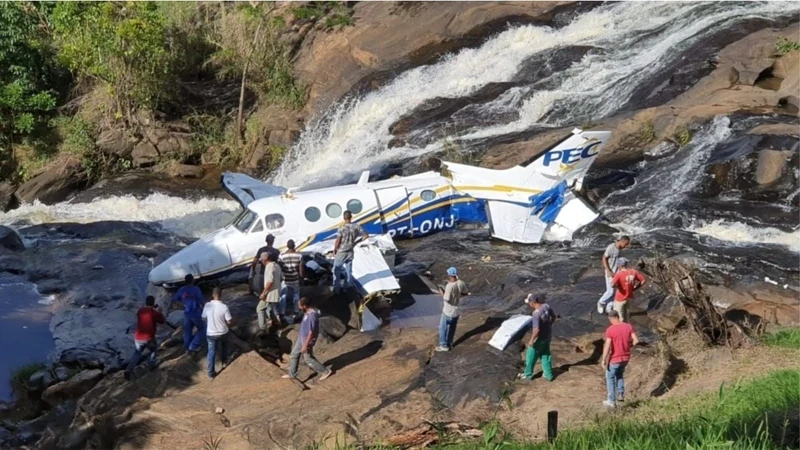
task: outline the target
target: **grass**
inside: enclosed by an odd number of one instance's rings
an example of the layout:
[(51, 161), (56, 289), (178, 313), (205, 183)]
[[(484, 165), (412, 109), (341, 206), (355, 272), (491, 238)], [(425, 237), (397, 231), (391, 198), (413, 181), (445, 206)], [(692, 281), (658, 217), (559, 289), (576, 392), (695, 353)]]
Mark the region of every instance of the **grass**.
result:
[(638, 139), (640, 144), (646, 144), (651, 142), (655, 140), (656, 138), (653, 122), (647, 121), (638, 132)]
[(32, 375), (38, 371), (47, 368), (46, 364), (39, 362), (35, 362), (24, 365), (14, 370), (10, 380), (12, 390), (16, 398), (21, 399), (27, 395), (27, 391), (28, 381)]
[[(542, 442), (536, 443), (512, 439), (494, 419), (483, 427), (484, 436), (478, 440), (454, 443), (445, 443), (427, 448), (437, 450), (687, 450), (712, 449), (743, 450), (761, 450), (795, 448), (797, 441), (797, 412), (800, 405), (800, 370), (778, 370), (762, 378), (737, 383), (732, 386), (721, 385), (717, 392), (690, 396), (665, 401), (655, 400), (646, 401), (637, 408), (601, 416), (591, 425), (581, 429), (563, 431), (553, 443)], [(355, 446), (337, 445), (338, 450), (355, 449)], [(387, 447), (369, 447), (374, 449)]]
[(800, 328), (786, 328), (772, 334), (768, 334), (763, 337), (763, 340), (766, 345), (777, 347), (795, 349), (800, 349)]
[(776, 51), (778, 55), (783, 55), (792, 51), (800, 50), (800, 42), (790, 40), (785, 37), (781, 37), (776, 43)]
[(210, 433), (208, 438), (203, 440), (203, 450), (221, 450), (221, 446), (222, 438), (220, 437), (216, 438), (212, 435)]
[(674, 132), (673, 139), (678, 146), (682, 148), (690, 142), (692, 138), (691, 132), (685, 127), (680, 127)]

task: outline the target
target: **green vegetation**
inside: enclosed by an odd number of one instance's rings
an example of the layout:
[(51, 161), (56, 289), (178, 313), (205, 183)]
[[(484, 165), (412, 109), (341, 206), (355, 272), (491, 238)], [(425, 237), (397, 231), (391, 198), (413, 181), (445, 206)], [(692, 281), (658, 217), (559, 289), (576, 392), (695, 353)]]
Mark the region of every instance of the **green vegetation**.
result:
[[(89, 180), (132, 167), (130, 160), (98, 151), (95, 139), (110, 128), (122, 128), (129, 136), (142, 137), (153, 117), (160, 121), (187, 122), (193, 129), (192, 154), (164, 154), (165, 160), (197, 161), (202, 154), (213, 153), (209, 161), (232, 165), (240, 164), (257, 146), (263, 146), (268, 123), (262, 118), (252, 118), (259, 110), (271, 108), (301, 109), (307, 100), (307, 89), (296, 81), (291, 61), (298, 47), (287, 21), (294, 15), (294, 24), (318, 23), (328, 29), (352, 24), (352, 9), (339, 2), (311, 2), (299, 7), (271, 2), (232, 3), (228, 2), (74, 2), (52, 3), (16, 2), (0, 3), (0, 181), (23, 182), (42, 170), (71, 158), (79, 160)], [(281, 156), (284, 149), (269, 148), (270, 155)]]
[(800, 328), (786, 328), (772, 334), (768, 334), (763, 337), (763, 340), (765, 344), (770, 346), (794, 349), (800, 349)]
[(11, 378), (11, 384), (12, 390), (16, 398), (20, 399), (27, 396), (27, 391), (28, 381), (32, 375), (38, 371), (46, 368), (47, 366), (43, 363), (37, 362), (35, 363), (30, 363), (22, 366), (13, 371)]
[(690, 142), (692, 138), (691, 132), (685, 127), (681, 125), (676, 131), (673, 136), (673, 140), (681, 149)]
[(776, 51), (778, 55), (783, 55), (792, 51), (800, 50), (800, 42), (790, 40), (785, 37), (781, 37), (776, 43)]
[(640, 144), (646, 144), (652, 142), (656, 139), (655, 131), (654, 130), (654, 126), (652, 122), (648, 121), (642, 127), (638, 132), (638, 140)]
[(210, 434), (208, 438), (203, 440), (203, 450), (221, 450), (222, 437), (215, 437)]
[[(765, 450), (794, 448), (798, 438), (796, 425), (797, 411), (800, 406), (800, 370), (779, 370), (759, 379), (737, 383), (732, 386), (721, 385), (717, 392), (664, 401), (654, 399), (645, 402), (634, 409), (626, 409), (596, 418), (594, 423), (584, 428), (562, 432), (553, 443), (542, 442), (532, 443), (513, 439), (495, 419), (482, 426), (483, 438), (471, 441), (459, 441), (440, 433), (440, 444), (429, 448), (440, 450), (676, 450), (702, 449)], [(357, 447), (336, 442), (336, 448), (343, 450)], [(370, 448), (388, 448), (379, 446)]]

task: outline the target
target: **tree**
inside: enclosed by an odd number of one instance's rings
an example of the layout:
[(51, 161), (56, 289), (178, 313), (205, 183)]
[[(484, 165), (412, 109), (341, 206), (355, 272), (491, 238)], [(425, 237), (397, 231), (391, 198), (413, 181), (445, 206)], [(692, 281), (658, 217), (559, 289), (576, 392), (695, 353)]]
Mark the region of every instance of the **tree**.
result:
[(63, 2), (56, 5), (53, 15), (54, 32), (59, 46), (59, 58), (83, 79), (97, 80), (106, 84), (115, 103), (117, 117), (125, 119), (128, 124), (132, 124), (135, 110), (142, 107), (152, 109), (159, 107), (169, 96), (174, 80), (174, 53), (170, 51), (166, 21), (154, 2), (107, 2), (99, 3), (77, 2)]
[[(46, 17), (46, 12), (29, 3), (0, 3), (0, 178), (6, 178), (12, 174), (16, 164), (13, 147), (16, 140), (30, 135), (36, 127), (46, 121), (56, 106), (58, 95), (56, 86), (65, 84), (65, 73), (54, 61), (48, 35), (49, 27)], [(47, 9), (47, 4), (39, 6)]]

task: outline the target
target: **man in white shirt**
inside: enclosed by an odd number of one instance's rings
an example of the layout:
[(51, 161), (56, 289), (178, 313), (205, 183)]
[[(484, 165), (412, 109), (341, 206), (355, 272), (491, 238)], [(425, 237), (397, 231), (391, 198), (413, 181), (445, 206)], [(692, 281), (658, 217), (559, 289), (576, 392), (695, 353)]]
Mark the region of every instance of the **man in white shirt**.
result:
[(212, 300), (205, 304), (202, 314), (202, 319), (206, 321), (207, 325), (206, 335), (208, 344), (207, 363), (207, 369), (208, 377), (212, 380), (216, 375), (215, 362), (217, 350), (219, 346), (220, 359), (224, 368), (227, 363), (227, 337), (229, 330), (229, 326), (232, 325), (232, 317), (228, 307), (221, 300), (221, 288), (215, 287), (212, 293)]

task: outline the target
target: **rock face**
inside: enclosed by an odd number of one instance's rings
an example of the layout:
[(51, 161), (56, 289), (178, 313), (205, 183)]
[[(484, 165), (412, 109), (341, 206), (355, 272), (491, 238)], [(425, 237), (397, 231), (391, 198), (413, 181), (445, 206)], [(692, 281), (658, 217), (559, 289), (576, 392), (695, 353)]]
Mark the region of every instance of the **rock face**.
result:
[(36, 200), (48, 204), (59, 202), (64, 200), (73, 192), (84, 185), (86, 181), (81, 171), (81, 164), (77, 161), (69, 161), (68, 163), (56, 165), (19, 186), (14, 195), (20, 203), (31, 203)]
[(127, 158), (131, 156), (131, 152), (138, 141), (136, 138), (129, 135), (121, 127), (109, 130), (103, 131), (99, 136), (96, 142), (98, 149), (107, 154), (112, 154), (120, 157)]
[(204, 174), (204, 170), (203, 167), (184, 164), (173, 164), (168, 167), (167, 171), (168, 175), (172, 177), (189, 178), (202, 178)]
[(93, 369), (95, 370), (86, 370), (79, 373), (67, 381), (63, 381), (53, 385), (46, 389), (42, 395), (42, 400), (54, 407), (55, 406), (69, 399), (75, 399), (81, 396), (90, 390), (99, 382), (103, 375), (101, 370)]
[(11, 228), (6, 226), (0, 225), (0, 246), (9, 250), (16, 251), (21, 251), (25, 249), (25, 247), (20, 236), (15, 230)]
[(0, 212), (4, 212), (11, 208), (14, 200), (14, 192), (17, 188), (9, 182), (2, 182), (0, 185)]
[(148, 142), (141, 142), (133, 148), (131, 155), (134, 166), (139, 167), (148, 167), (154, 165), (158, 160), (159, 154), (155, 146)]

